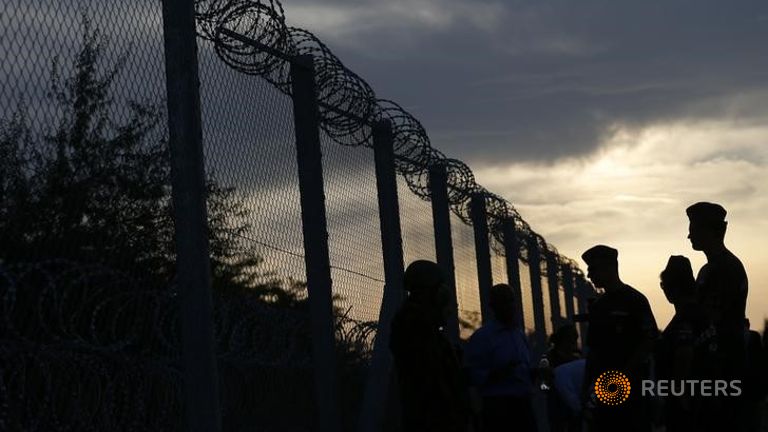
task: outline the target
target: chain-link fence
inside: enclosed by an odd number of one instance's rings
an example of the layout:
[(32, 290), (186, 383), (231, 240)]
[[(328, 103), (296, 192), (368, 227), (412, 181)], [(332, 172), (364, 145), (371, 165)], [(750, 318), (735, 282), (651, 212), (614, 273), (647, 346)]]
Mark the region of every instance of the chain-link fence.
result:
[(164, 101), (165, 87), (161, 6), (157, 1), (115, 2), (84, 1), (76, 2), (3, 0), (0, 15), (0, 82), (0, 280), (1, 316), (0, 339), (0, 430), (37, 431), (68, 430), (176, 430), (183, 413), (179, 368), (178, 308), (174, 283), (173, 223), (170, 212), (169, 167)]
[[(394, 102), (383, 100), (311, 33), (288, 26), (278, 1), (204, 0), (195, 1), (196, 35), (185, 44), (197, 43), (200, 122), (185, 124), (202, 135), (199, 199), (206, 204), (208, 275), (201, 280), (213, 302), (191, 309), (183, 306), (194, 290), (185, 276), (198, 269), (184, 257), (187, 215), (179, 212), (193, 191), (178, 180), (186, 165), (175, 149), (188, 144), (173, 138), (173, 86), (182, 80), (165, 70), (169, 47), (161, 0), (71, 2), (4, 0), (0, 23), (0, 75), (0, 279), (0, 430), (196, 430), (195, 418), (209, 417), (226, 431), (259, 428), (265, 430), (365, 429), (361, 416), (378, 416), (392, 402), (381, 374), (389, 374), (386, 330), (402, 293), (402, 265), (420, 259), (436, 261), (445, 270), (456, 293), (455, 321), (446, 330), (465, 340), (483, 321), (489, 284), (508, 283), (517, 291), (524, 324), (538, 353), (556, 325), (582, 312), (590, 289), (578, 267), (535, 233), (510, 204), (478, 185), (468, 166), (437, 151), (419, 121)], [(195, 321), (213, 332), (214, 368), (196, 361), (185, 336)], [(219, 411), (197, 410), (198, 378), (217, 382)], [(184, 16), (182, 2), (165, 1), (166, 12)], [(481, 213), (471, 211), (470, 197), (479, 196), (485, 207)]]

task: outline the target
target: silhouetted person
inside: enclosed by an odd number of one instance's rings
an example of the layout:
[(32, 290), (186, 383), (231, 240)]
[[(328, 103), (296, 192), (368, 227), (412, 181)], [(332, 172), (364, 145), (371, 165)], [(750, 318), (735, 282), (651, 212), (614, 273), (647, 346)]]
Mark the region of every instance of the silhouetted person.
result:
[(465, 353), (472, 384), (476, 386), (482, 398), (482, 431), (534, 431), (536, 427), (531, 404), (532, 380), (530, 352), (526, 336), (515, 313), (515, 301), (512, 288), (505, 284), (499, 284), (492, 287), (490, 294), (490, 306), (494, 317), (475, 332), (468, 341)]
[[(765, 350), (768, 351), (768, 319), (765, 319), (763, 325), (762, 340), (762, 344)], [(768, 364), (765, 365), (768, 366)]]
[[(690, 260), (683, 256), (671, 256), (668, 261), (666, 267), (660, 274), (660, 285), (668, 301), (674, 305), (675, 314), (662, 333), (658, 345), (656, 360), (657, 379), (674, 380), (703, 379), (712, 365), (716, 344), (714, 332), (707, 331), (709, 322), (701, 307), (696, 300), (696, 285)], [(698, 403), (694, 395), (668, 396), (664, 402), (664, 423), (668, 432), (687, 431), (698, 422), (699, 416)]]
[(762, 403), (768, 393), (768, 372), (765, 367), (766, 357), (760, 333), (750, 329), (750, 323), (748, 319), (745, 320), (745, 337), (747, 356), (744, 383), (744, 400), (745, 404), (744, 417), (744, 431), (753, 432), (758, 432), (760, 428), (762, 412)]
[(582, 356), (578, 346), (578, 332), (575, 325), (571, 324), (564, 324), (557, 329), (550, 337), (550, 348), (545, 354), (547, 360), (550, 368), (554, 369), (564, 363), (578, 359)]
[(567, 324), (558, 328), (550, 337), (550, 348), (542, 357), (539, 363), (539, 373), (541, 381), (541, 387), (547, 394), (547, 410), (550, 428), (552, 432), (578, 431), (581, 420), (581, 408), (576, 409), (563, 398), (564, 392), (568, 395), (572, 387), (570, 384), (574, 381), (572, 375), (579, 373), (579, 388), (583, 377), (583, 369), (562, 369), (559, 386), (567, 386), (567, 388), (560, 389), (555, 379), (555, 370), (564, 364), (572, 362), (581, 358), (581, 353), (578, 347), (578, 333), (574, 324)]
[[(707, 263), (700, 269), (697, 278), (698, 299), (717, 333), (717, 370), (713, 371), (712, 379), (733, 380), (742, 379), (746, 361), (746, 346), (744, 334), (745, 311), (748, 289), (748, 280), (744, 267), (738, 258), (725, 247), (724, 240), (727, 226), (725, 209), (721, 205), (705, 202), (699, 202), (687, 208), (686, 212), (689, 219), (689, 238), (694, 250), (701, 251), (706, 255)], [(710, 398), (711, 406), (705, 411), (712, 416), (708, 424), (714, 430), (733, 427), (744, 417), (743, 408), (743, 397)]]
[[(592, 393), (597, 378), (606, 371), (617, 371), (627, 376), (632, 386), (637, 386), (649, 375), (649, 359), (658, 330), (649, 303), (643, 294), (621, 281), (618, 270), (617, 250), (602, 244), (585, 251), (581, 258), (588, 264), (588, 276), (595, 286), (604, 289), (604, 293), (594, 301), (589, 310), (589, 323), (586, 343), (588, 348), (585, 389)], [(628, 400), (618, 405), (607, 405), (599, 401), (591, 401), (595, 408), (590, 411), (592, 430), (600, 431), (617, 430), (650, 431), (650, 419), (643, 400), (637, 391), (630, 391)]]
[(440, 269), (434, 262), (420, 260), (409, 264), (404, 276), (404, 285), (408, 296), (393, 320), (390, 347), (394, 360), (402, 404), (403, 429), (408, 432), (458, 432), (466, 430), (468, 418), (468, 402), (460, 364), (455, 351), (441, 329), (445, 322), (444, 313), (449, 298)]

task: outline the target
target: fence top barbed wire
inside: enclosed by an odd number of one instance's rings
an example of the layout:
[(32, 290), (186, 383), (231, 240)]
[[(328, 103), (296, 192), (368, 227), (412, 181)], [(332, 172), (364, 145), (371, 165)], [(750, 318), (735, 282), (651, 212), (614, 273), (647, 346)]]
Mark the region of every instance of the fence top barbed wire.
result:
[(276, 0), (196, 0), (195, 5), (199, 37), (214, 42), (216, 53), (222, 61), (239, 72), (264, 78), (282, 92), (290, 96), (291, 88), (289, 69), (290, 63), (300, 56), (311, 56), (315, 69), (321, 129), (339, 145), (372, 147), (372, 124), (387, 120), (392, 126), (397, 171), (405, 179), (410, 190), (422, 199), (430, 200), (429, 169), (435, 166), (443, 167), (447, 171), (449, 204), (452, 211), (467, 225), (472, 225), (470, 203), (473, 194), (481, 194), (485, 199), (490, 232), (502, 254), (505, 241), (501, 227), (504, 220), (514, 221), (517, 246), (522, 260), (526, 263), (533, 248), (537, 249), (544, 263), (552, 259), (560, 266), (570, 268), (573, 277), (584, 279), (584, 275), (575, 261), (560, 254), (558, 250), (530, 227), (511, 203), (477, 184), (472, 171), (464, 162), (448, 157), (432, 146), (426, 130), (415, 117), (393, 101), (377, 98), (372, 88), (359, 76), (345, 66), (324, 43), (309, 31), (287, 25), (282, 5)]

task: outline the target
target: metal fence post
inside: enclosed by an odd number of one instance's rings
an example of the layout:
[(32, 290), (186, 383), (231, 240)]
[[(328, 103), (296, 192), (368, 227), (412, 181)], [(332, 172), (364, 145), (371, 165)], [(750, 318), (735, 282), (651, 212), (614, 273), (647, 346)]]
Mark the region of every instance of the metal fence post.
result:
[[(586, 281), (583, 277), (577, 277), (575, 282), (576, 284), (576, 295), (579, 314), (585, 316), (588, 312), (588, 294), (589, 290)], [(579, 323), (579, 332), (582, 342), (582, 350), (586, 355), (586, 339), (588, 327), (586, 322), (583, 321)]]
[(546, 254), (547, 268), (547, 278), (549, 294), (552, 329), (555, 330), (561, 325), (562, 321), (559, 291), (559, 266), (555, 255), (547, 250)]
[(568, 320), (572, 320), (575, 313), (574, 302), (575, 298), (574, 285), (574, 276), (570, 265), (562, 264), (561, 269), (565, 302), (565, 307), (566, 317)]
[(446, 285), (450, 292), (451, 312), (447, 318), (447, 335), (453, 343), (458, 343), (460, 339), (460, 333), (458, 315), (458, 307), (455, 282), (455, 274), (449, 204), (447, 188), (447, 176), (446, 167), (441, 164), (434, 164), (429, 169), (429, 182), (430, 186), (437, 262), (444, 274)]
[(533, 351), (538, 355), (546, 349), (548, 336), (546, 329), (541, 278), (541, 265), (539, 245), (536, 237), (533, 236), (528, 239), (527, 245), (531, 287), (535, 330), (535, 338), (536, 346)]
[(519, 245), (516, 233), (515, 221), (511, 218), (508, 218), (502, 221), (502, 227), (508, 284), (512, 287), (515, 296), (516, 310), (521, 328), (525, 329), (524, 311), (522, 299), (522, 293), (519, 262)]
[(473, 194), (471, 198), (471, 203), (470, 214), (473, 226), (478, 278), (478, 285), (481, 308), (482, 322), (485, 324), (491, 316), (489, 301), (490, 290), (493, 284), (489, 238), (489, 232), (486, 208), (486, 197), (484, 193), (479, 192)]
[(373, 142), (377, 185), (380, 225), (382, 242), (385, 283), (375, 341), (359, 421), (359, 431), (364, 432), (381, 431), (391, 376), (392, 364), (389, 348), (391, 322), (404, 297), (403, 277), (404, 271), (402, 241), (392, 133), (392, 125), (387, 119), (376, 123), (373, 127)]
[(587, 308), (588, 290), (586, 281), (582, 278), (577, 278), (576, 283), (576, 294), (578, 309), (580, 314), (587, 313)]
[(312, 336), (315, 388), (318, 419), (317, 430), (324, 432), (340, 431), (337, 385), (332, 288), (330, 265), (319, 130), (319, 114), (314, 74), (314, 64), (312, 55), (302, 55), (294, 58), (290, 68), (293, 102), (302, 223)]
[(184, 390), (185, 431), (214, 432), (222, 430), (218, 386), (218, 375), (214, 339), (207, 218), (205, 177), (202, 135), (194, 7), (193, 2), (184, 0), (163, 0), (163, 24), (172, 191), (175, 224), (177, 263), (177, 280), (181, 306), (181, 343)]

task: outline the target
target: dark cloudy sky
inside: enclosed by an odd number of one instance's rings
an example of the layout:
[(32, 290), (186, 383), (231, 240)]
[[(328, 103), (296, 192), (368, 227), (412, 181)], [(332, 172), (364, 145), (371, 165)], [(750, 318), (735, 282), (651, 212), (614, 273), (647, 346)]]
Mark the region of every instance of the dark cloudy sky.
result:
[(470, 164), (480, 183), (510, 199), (534, 228), (573, 258), (596, 242), (619, 246), (624, 279), (648, 295), (662, 325), (672, 314), (658, 288), (658, 275), (670, 253), (690, 256), (698, 268), (705, 260), (688, 245), (684, 207), (698, 200), (720, 201), (729, 211), (730, 228), (727, 243), (747, 265), (751, 284), (748, 312), (754, 323), (768, 315), (768, 256), (766, 252), (768, 203), (768, 2), (760, 1), (479, 1), (440, 0), (376, 1), (286, 0), (283, 4), (289, 25), (307, 28), (319, 36), (351, 68), (367, 79), (380, 97), (396, 100), (423, 122), (435, 147)]
[[(378, 96), (399, 102), (424, 124), (435, 147), (470, 164), (479, 183), (509, 199), (535, 229), (567, 256), (576, 258), (595, 242), (618, 246), (624, 280), (647, 294), (662, 326), (672, 312), (658, 288), (658, 275), (670, 254), (687, 254), (698, 268), (704, 258), (689, 247), (684, 209), (696, 200), (720, 201), (729, 211), (728, 245), (745, 261), (751, 282), (748, 314), (755, 323), (768, 314), (768, 190), (768, 2), (761, 0), (570, 1), (550, 0), (506, 1), (472, 0), (284, 0), (287, 24), (306, 28), (320, 37), (344, 62), (372, 85)], [(0, 112), (6, 117), (24, 99), (36, 124), (47, 125), (50, 103), (42, 98), (53, 56), (68, 58), (80, 38), (80, 6), (111, 39), (108, 58), (129, 50), (133, 54), (115, 94), (159, 101), (164, 93), (160, 12), (157, 0), (79, 0), (75, 2), (10, 0), (0, 19), (0, 57), (18, 60), (0, 65)], [(231, 156), (255, 149), (283, 162), (294, 160), (284, 153), (289, 136), (272, 134), (290, 130), (289, 114), (280, 113), (276, 96), (261, 100), (263, 82), (225, 70), (201, 42), (204, 120), (209, 159), (224, 161), (208, 168), (233, 178), (241, 174)], [(258, 183), (261, 192), (285, 186), (284, 173), (271, 175), (271, 184)], [(266, 129), (251, 125), (266, 105), (272, 109), (262, 120), (272, 121)], [(343, 198), (330, 195), (329, 205), (346, 210)]]

